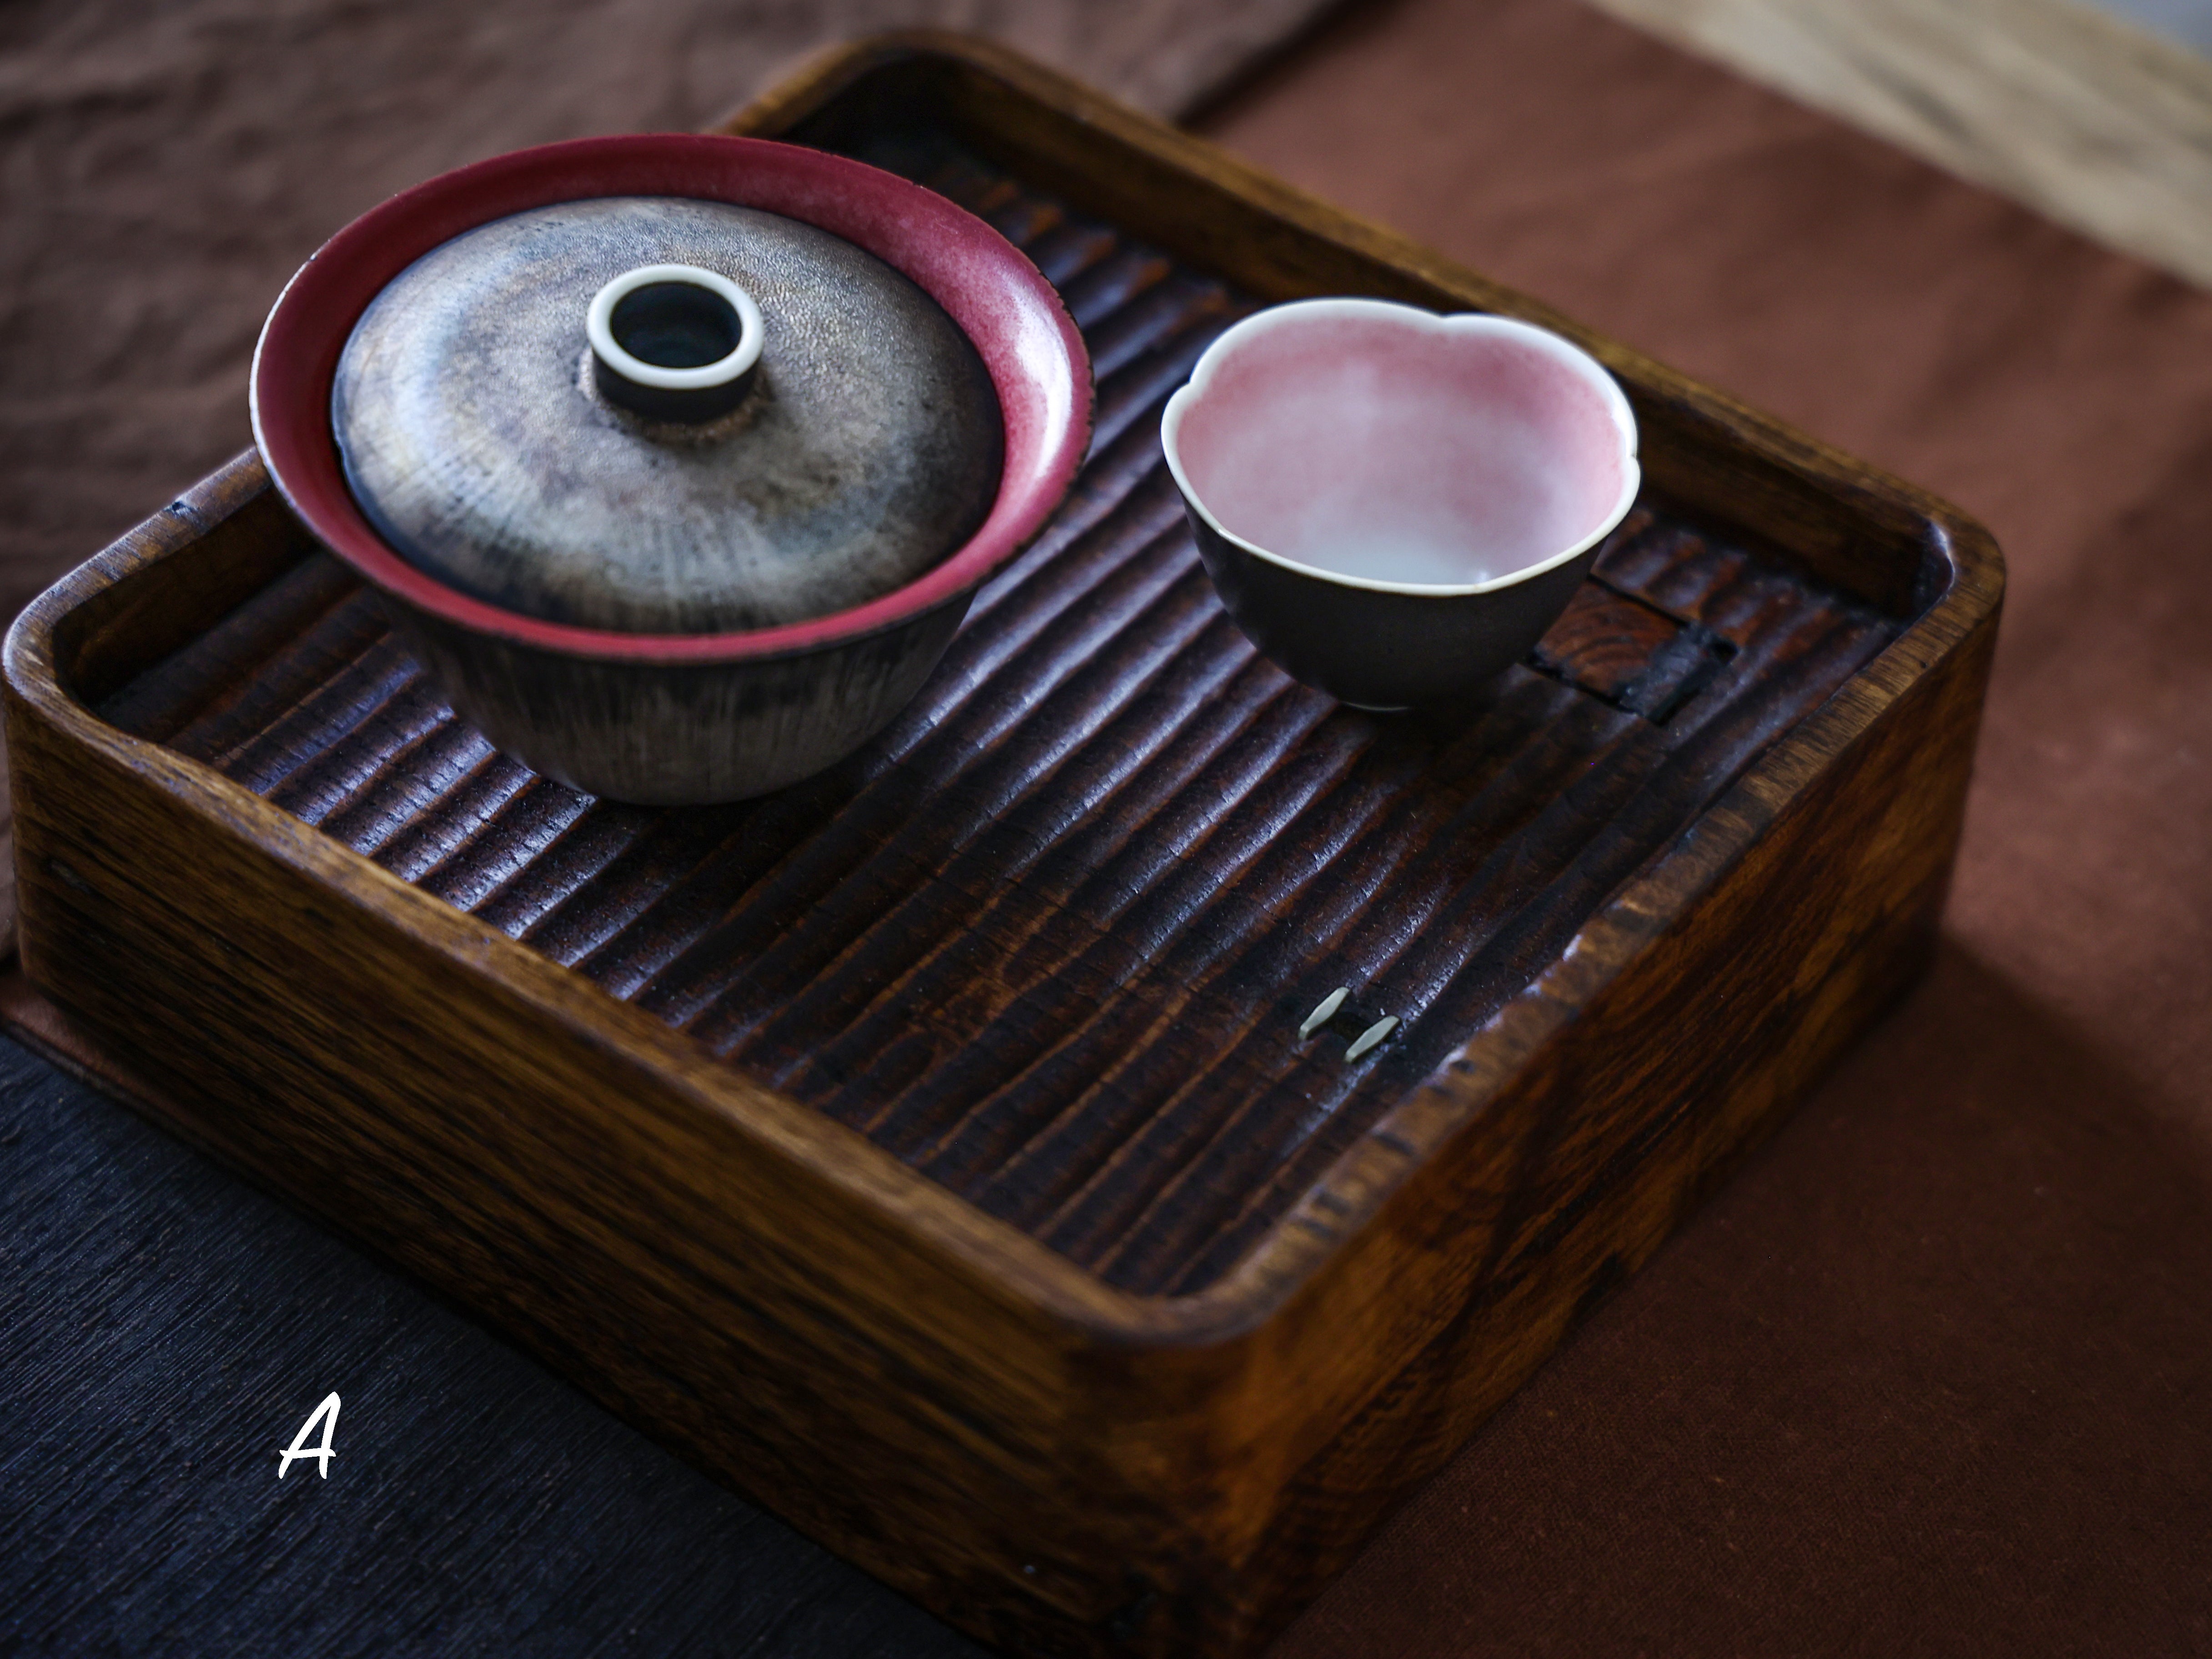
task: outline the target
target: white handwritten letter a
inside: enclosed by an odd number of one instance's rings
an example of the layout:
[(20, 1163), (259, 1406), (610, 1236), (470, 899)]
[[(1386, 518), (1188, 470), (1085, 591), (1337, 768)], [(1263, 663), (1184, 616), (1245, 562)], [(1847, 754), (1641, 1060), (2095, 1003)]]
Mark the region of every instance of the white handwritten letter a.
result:
[[(340, 1406), (340, 1395), (333, 1391), (316, 1408), (302, 1425), (290, 1447), (280, 1451), (279, 1480), (283, 1478), (292, 1460), (311, 1458), (317, 1460), (321, 1478), (328, 1479), (328, 1461), (336, 1455), (332, 1443)], [(310, 1449), (306, 1443), (318, 1423), (322, 1423), (322, 1440), (319, 1448)]]

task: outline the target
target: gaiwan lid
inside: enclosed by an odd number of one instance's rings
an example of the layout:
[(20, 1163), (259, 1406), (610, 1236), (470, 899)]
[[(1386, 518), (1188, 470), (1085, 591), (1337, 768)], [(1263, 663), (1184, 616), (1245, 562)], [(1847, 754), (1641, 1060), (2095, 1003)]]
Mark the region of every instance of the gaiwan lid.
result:
[(842, 237), (782, 216), (714, 201), (641, 197), (587, 199), (533, 210), (488, 223), (434, 248), (396, 276), (366, 308), (343, 351), (332, 390), (332, 426), (349, 487), (366, 516), (399, 556), (455, 588), (507, 610), (558, 623), (644, 634), (711, 634), (777, 626), (861, 605), (912, 580), (963, 544), (987, 516), (999, 483), (1004, 439), (1000, 409), (983, 362), (958, 327), (920, 286)]

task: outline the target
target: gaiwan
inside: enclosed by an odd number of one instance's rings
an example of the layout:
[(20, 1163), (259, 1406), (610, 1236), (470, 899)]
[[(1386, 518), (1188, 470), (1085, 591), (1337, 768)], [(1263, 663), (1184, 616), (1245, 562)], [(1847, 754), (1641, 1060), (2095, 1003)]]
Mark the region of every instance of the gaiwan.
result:
[(806, 147), (719, 135), (643, 134), (572, 141), (489, 158), (401, 191), (339, 230), (291, 279), (264, 326), (251, 377), (252, 432), (271, 480), (301, 524), (378, 595), (398, 638), (454, 712), (511, 757), (552, 780), (620, 801), (674, 805), (735, 801), (781, 788), (850, 757), (910, 707), (953, 641), (973, 597), (1047, 525), (1087, 453), (1093, 389), (1081, 335), (1039, 270), (991, 226), (940, 196), (890, 173)]
[(331, 422), (348, 485), (368, 521), (403, 559), (455, 590), (517, 615), (617, 634), (704, 635), (774, 628), (850, 610), (908, 584), (971, 537), (992, 506), (1002, 465), (1002, 413), (981, 356), (944, 309), (915, 283), (851, 241), (797, 219), (721, 201), (616, 196), (541, 206), (470, 229), (417, 258), (370, 302), (344, 344), (331, 392)]

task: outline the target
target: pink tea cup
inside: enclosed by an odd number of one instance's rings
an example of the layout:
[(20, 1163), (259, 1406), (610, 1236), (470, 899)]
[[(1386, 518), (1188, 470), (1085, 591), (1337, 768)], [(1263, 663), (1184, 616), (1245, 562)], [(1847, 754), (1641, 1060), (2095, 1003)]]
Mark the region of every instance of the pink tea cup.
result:
[(1364, 708), (1395, 709), (1451, 700), (1475, 688), (1527, 653), (1565, 606), (1638, 494), (1637, 427), (1625, 393), (1597, 360), (1559, 335), (1492, 314), (1443, 315), (1378, 300), (1331, 299), (1286, 303), (1241, 320), (1211, 346), (1164, 413), (1162, 447), (1185, 501), (1203, 561), (1230, 614), (1261, 651), (1294, 678)]

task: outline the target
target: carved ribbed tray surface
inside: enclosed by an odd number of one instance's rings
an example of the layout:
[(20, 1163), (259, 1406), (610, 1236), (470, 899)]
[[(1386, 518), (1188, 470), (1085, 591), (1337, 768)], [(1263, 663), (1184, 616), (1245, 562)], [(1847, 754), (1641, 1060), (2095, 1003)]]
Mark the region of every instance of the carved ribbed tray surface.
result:
[[(600, 802), (527, 772), (454, 717), (393, 641), (372, 598), (329, 560), (312, 556), (200, 640), (107, 700), (108, 719), (206, 762), (398, 874), (680, 1027), (738, 1067), (840, 1121), (1115, 1284), (1147, 1294), (1194, 1290), (1218, 1277), (1346, 1146), (1553, 961), (1608, 893), (1676, 837), (1749, 762), (1878, 651), (1899, 625), (1647, 503), (1622, 527), (1565, 619), (1481, 704), (1446, 718), (1371, 717), (1294, 684), (1256, 656), (1214, 601), (1157, 447), (1159, 411), (1209, 340), (1249, 307), (1232, 293), (939, 146), (874, 155), (990, 217), (1059, 285), (1089, 342), (1100, 385), (1097, 443), (1075, 495), (1035, 548), (981, 595), (938, 674), (886, 734), (833, 771), (767, 799), (723, 809), (655, 810)], [(1348, 1042), (1387, 1014), (1402, 1021), (1382, 1046), (1347, 1063)], [(1331, 1023), (1301, 1039), (1305, 1017), (1336, 987), (1352, 993)]]

